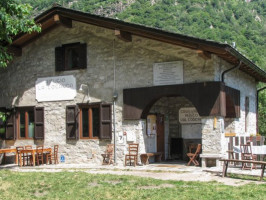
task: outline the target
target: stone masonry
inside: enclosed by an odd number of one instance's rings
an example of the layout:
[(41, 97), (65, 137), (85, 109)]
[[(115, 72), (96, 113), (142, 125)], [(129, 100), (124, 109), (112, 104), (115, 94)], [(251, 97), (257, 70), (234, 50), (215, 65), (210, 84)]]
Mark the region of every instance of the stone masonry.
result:
[[(73, 21), (73, 28), (59, 27), (23, 48), (23, 55), (17, 58), (5, 69), (0, 69), (0, 107), (29, 106), (35, 106), (44, 107), (45, 117), (45, 140), (19, 140), (2, 142), (4, 147), (24, 145), (31, 145), (44, 144), (44, 146), (52, 146), (59, 143), (59, 154), (66, 156), (66, 163), (101, 163), (101, 156), (107, 144), (115, 141), (101, 140), (82, 140), (70, 141), (66, 140), (65, 120), (66, 106), (84, 102), (90, 98), (90, 102), (112, 102), (114, 90), (118, 93), (118, 97), (115, 109), (116, 141), (119, 134), (123, 133), (123, 143), (117, 143), (116, 152), (118, 164), (123, 164), (124, 156), (127, 152), (127, 140), (124, 132), (133, 131), (136, 136), (136, 142), (140, 143), (140, 152), (145, 152), (146, 139), (146, 120), (123, 120), (122, 116), (123, 102), (123, 89), (140, 87), (153, 86), (153, 64), (162, 62), (183, 61), (184, 83), (211, 81), (221, 81), (221, 72), (234, 66), (213, 55), (209, 61), (199, 57), (195, 50), (134, 36), (132, 42), (124, 42), (116, 38), (112, 30)], [(225, 76), (226, 85), (240, 90), (241, 98), (241, 117), (237, 119), (227, 119), (217, 116), (218, 122), (218, 128), (213, 129), (213, 117), (202, 117), (202, 131), (203, 154), (213, 153), (225, 155), (226, 140), (224, 136), (225, 131), (235, 132), (239, 135), (248, 135), (255, 132), (256, 112), (256, 88), (254, 79), (236, 69)], [(88, 96), (78, 92), (73, 101), (43, 102), (37, 102), (35, 96), (35, 80), (42, 77), (63, 76), (61, 75), (72, 75), (76, 78), (77, 90), (81, 84), (86, 84), (89, 88)], [(87, 43), (87, 69), (59, 72), (55, 72), (55, 47), (74, 42)], [(245, 107), (244, 102), (247, 95), (250, 100), (250, 109), (247, 132), (243, 129), (245, 121)]]

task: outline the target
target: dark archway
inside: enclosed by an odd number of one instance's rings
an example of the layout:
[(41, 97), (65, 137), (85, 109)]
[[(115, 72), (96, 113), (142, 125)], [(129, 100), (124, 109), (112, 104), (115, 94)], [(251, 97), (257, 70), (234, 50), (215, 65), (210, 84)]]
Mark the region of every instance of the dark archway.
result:
[[(205, 82), (201, 83), (193, 83), (177, 85), (158, 86), (138, 88), (126, 89), (123, 90), (123, 99), (124, 103), (123, 108), (123, 118), (131, 120), (138, 119), (145, 119), (151, 107), (156, 101), (162, 97), (182, 96), (186, 98), (193, 103), (198, 112), (200, 116), (221, 116), (226, 117), (227, 108), (226, 102), (227, 104), (226, 97), (228, 95), (234, 100), (230, 101), (233, 102), (235, 110), (237, 110), (237, 106), (239, 106), (240, 98), (240, 92), (232, 88), (228, 87), (222, 82)], [(238, 112), (235, 112), (233, 117), (237, 117)]]

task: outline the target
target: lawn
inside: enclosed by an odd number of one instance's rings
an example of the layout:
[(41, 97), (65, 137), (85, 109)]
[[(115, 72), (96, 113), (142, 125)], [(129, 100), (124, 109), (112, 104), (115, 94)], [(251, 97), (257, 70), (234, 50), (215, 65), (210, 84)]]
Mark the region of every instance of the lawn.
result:
[(15, 172), (7, 170), (0, 170), (0, 199), (12, 200), (15, 199), (69, 199), (73, 200), (82, 199), (134, 199), (138, 200), (143, 199), (154, 199), (158, 200), (167, 199), (180, 199), (239, 199), (265, 199), (266, 193), (266, 184), (252, 184), (236, 187), (224, 185), (216, 182), (195, 182), (173, 181), (166, 181), (147, 178), (143, 178), (131, 176), (103, 175), (94, 175), (83, 172), (58, 172), (54, 173), (36, 172)]

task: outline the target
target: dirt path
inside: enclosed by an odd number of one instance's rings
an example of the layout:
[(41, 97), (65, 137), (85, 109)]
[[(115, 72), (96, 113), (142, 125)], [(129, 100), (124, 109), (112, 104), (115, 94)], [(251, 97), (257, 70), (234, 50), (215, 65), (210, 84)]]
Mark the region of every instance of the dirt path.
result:
[(68, 171), (72, 172), (77, 171), (81, 171), (92, 174), (103, 174), (124, 175), (137, 176), (142, 177), (158, 179), (163, 180), (188, 181), (200, 181), (205, 182), (212, 181), (216, 181), (223, 184), (233, 186), (239, 186), (251, 183), (258, 184), (266, 184), (265, 182), (247, 180), (235, 179), (226, 177), (222, 178), (220, 174), (207, 172), (203, 171), (158, 171), (147, 170), (121, 169), (114, 169), (84, 168), (68, 168), (70, 169), (62, 168), (51, 169), (49, 168), (41, 168), (37, 169), (29, 168), (17, 168), (12, 171), (34, 172), (32, 171), (39, 172), (55, 172)]

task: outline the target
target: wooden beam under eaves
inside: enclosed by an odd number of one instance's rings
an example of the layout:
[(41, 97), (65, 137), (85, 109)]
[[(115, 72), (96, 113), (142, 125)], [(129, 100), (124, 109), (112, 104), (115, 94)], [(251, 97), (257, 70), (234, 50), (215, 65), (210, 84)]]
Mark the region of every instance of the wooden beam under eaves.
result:
[(198, 50), (197, 49), (198, 56), (202, 57), (205, 61), (206, 60), (211, 59), (211, 53), (206, 51)]
[(72, 28), (72, 20), (68, 18), (63, 17), (57, 14), (53, 16), (53, 18), (56, 23), (59, 24), (63, 25), (63, 26), (68, 28)]
[(12, 46), (8, 46), (8, 52), (13, 55), (18, 57), (22, 56), (22, 48), (20, 47)]
[(119, 30), (116, 29), (115, 32), (115, 36), (116, 36), (120, 39), (126, 42), (132, 42), (132, 37), (131, 33)]

